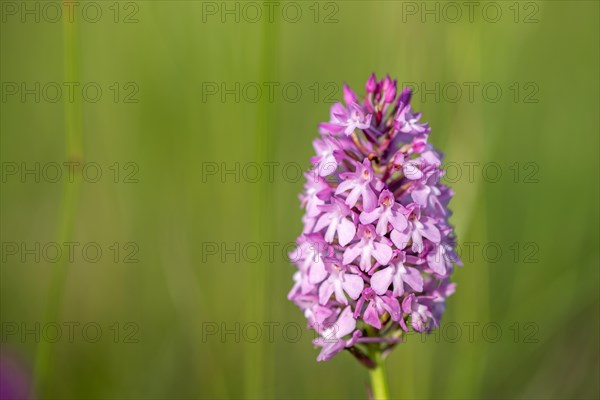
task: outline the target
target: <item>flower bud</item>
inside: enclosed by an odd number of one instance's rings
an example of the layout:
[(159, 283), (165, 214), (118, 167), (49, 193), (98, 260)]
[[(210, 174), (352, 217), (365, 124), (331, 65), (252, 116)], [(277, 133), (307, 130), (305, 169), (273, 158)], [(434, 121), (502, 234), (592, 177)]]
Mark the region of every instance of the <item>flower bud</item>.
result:
[(366, 91), (369, 95), (370, 94), (374, 93), (377, 89), (377, 82), (376, 77), (374, 73), (372, 73), (368, 79), (366, 83)]

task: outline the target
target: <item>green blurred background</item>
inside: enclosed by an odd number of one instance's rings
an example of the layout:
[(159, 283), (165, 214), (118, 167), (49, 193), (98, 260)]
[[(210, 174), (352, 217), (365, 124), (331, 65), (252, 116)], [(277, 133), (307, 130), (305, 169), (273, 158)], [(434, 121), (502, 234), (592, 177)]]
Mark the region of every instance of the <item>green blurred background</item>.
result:
[[(318, 121), (327, 120), (330, 99), (340, 99), (344, 80), (363, 94), (365, 80), (372, 71), (434, 90), (429, 94), (416, 93), (413, 103), (433, 128), (432, 141), (462, 173), (451, 184), (456, 193), (451, 208), (465, 266), (456, 271), (457, 292), (449, 301), (441, 336), (411, 337), (387, 359), (391, 394), (399, 398), (597, 398), (599, 394), (599, 142), (599, 3), (595, 1), (478, 2), (471, 20), (465, 5), (457, 18), (456, 7), (434, 2), (356, 1), (277, 3), (271, 24), (264, 3), (179, 1), (95, 2), (80, 2), (71, 25), (43, 3), (2, 1), (1, 50), (1, 225), (2, 245), (1, 284), (2, 358), (16, 360), (37, 388), (36, 396), (58, 398), (365, 398), (368, 373), (347, 352), (319, 364), (302, 313), (286, 299), (294, 272), (283, 251), (301, 231), (299, 166), (308, 168)], [(97, 163), (103, 175), (96, 183), (63, 178), (52, 184), (52, 165), (70, 160)], [(49, 243), (78, 242), (73, 261), (54, 262)], [(81, 247), (93, 241), (103, 252), (97, 263), (83, 257)], [(103, 93), (97, 102), (83, 100), (80, 87), (92, 82), (88, 100), (99, 85)], [(79, 82), (73, 103), (68, 100), (64, 82)], [(21, 177), (22, 168), (40, 167), (40, 183), (32, 174)], [(34, 249), (38, 242), (40, 261), (13, 245)], [(39, 81), (39, 103), (19, 85), (34, 89)], [(52, 81), (63, 87), (62, 98), (52, 103), (55, 93)], [(239, 94), (223, 94), (221, 84), (233, 90), (239, 82)], [(62, 327), (62, 336), (53, 344), (55, 323)], [(262, 176), (254, 182), (254, 163), (261, 165)], [(254, 103), (256, 83), (263, 88), (262, 98)], [(21, 13), (24, 7), (39, 11), (39, 16)], [(65, 323), (75, 323), (73, 341)], [(272, 102), (264, 82), (274, 85)], [(265, 163), (273, 163), (273, 180)], [(477, 163), (470, 178), (468, 163)], [(240, 13), (220, 15), (225, 8)]]

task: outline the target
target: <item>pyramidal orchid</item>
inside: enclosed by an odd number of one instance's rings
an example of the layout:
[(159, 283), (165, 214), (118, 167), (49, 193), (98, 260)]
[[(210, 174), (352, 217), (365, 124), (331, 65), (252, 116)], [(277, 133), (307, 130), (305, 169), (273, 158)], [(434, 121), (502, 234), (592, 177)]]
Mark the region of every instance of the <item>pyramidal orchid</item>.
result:
[(383, 359), (403, 338), (408, 331), (428, 332), (437, 327), (444, 311), (446, 298), (454, 292), (454, 284), (449, 281), (455, 265), (462, 265), (455, 252), (456, 243), (453, 229), (447, 220), (450, 215), (447, 205), (453, 195), (451, 189), (440, 183), (442, 154), (434, 149), (428, 140), (431, 129), (410, 106), (411, 92), (407, 87), (397, 94), (397, 82), (388, 78), (378, 81), (373, 73), (366, 82), (366, 94), (362, 101), (350, 87), (344, 85), (344, 104), (336, 103), (331, 108), (329, 121), (319, 124), (320, 137), (312, 143), (317, 154), (312, 158), (313, 170), (305, 175), (307, 179), (301, 201), (305, 210), (303, 231), (293, 258), (298, 270), (294, 276), (295, 284), (288, 296), (304, 313), (310, 328), (314, 329), (318, 337), (313, 343), (321, 349), (317, 361), (327, 361), (343, 350), (347, 350), (370, 369), (373, 384), (372, 397), (387, 398)]

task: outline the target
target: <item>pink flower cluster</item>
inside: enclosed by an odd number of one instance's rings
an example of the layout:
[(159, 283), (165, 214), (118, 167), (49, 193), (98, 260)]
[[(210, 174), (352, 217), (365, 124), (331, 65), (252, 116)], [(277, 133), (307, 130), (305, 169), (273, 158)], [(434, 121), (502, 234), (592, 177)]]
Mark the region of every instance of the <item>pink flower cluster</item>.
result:
[(453, 194), (449, 188), (441, 184), (441, 156), (428, 142), (430, 127), (420, 121), (421, 114), (412, 112), (410, 104), (411, 92), (407, 87), (398, 96), (396, 82), (387, 77), (378, 82), (373, 73), (366, 83), (366, 95), (362, 103), (350, 88), (344, 85), (344, 104), (337, 103), (331, 107), (330, 121), (320, 124), (320, 138), (315, 139), (314, 146), (317, 155), (311, 159), (315, 169), (306, 174), (307, 181), (300, 201), (305, 210), (303, 234), (297, 240), (298, 245), (291, 256), (298, 268), (289, 298), (302, 309), (310, 327), (320, 334), (314, 343), (322, 348), (317, 360), (324, 361), (346, 348), (362, 361), (368, 360), (368, 346), (383, 346), (384, 350), (391, 349), (411, 327), (416, 332), (428, 331), (438, 324), (444, 310), (446, 298), (454, 292), (454, 285), (449, 280), (454, 264), (461, 264), (455, 252), (455, 236), (448, 220), (450, 213), (447, 206)]

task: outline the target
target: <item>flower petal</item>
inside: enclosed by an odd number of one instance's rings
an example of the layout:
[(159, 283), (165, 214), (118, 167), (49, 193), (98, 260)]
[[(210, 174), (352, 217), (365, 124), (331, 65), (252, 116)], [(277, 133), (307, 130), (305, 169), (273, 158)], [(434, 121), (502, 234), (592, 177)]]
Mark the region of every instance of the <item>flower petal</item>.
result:
[(428, 205), (427, 200), (431, 190), (427, 185), (418, 185), (412, 190), (411, 195), (412, 199), (418, 204), (423, 207), (425, 207)]
[(349, 264), (357, 258), (362, 252), (362, 247), (360, 246), (360, 242), (359, 242), (347, 248), (344, 253), (342, 261), (344, 265), (348, 265)]
[(354, 237), (356, 233), (356, 228), (354, 224), (347, 218), (343, 218), (340, 223), (337, 229), (338, 235), (338, 239), (341, 246), (346, 246)]
[(371, 301), (367, 307), (364, 313), (363, 318), (365, 322), (374, 327), (378, 329), (381, 329), (381, 321), (379, 320), (379, 316), (375, 308), (374, 304), (375, 303)]
[(394, 268), (392, 267), (388, 267), (375, 272), (371, 278), (370, 284), (374, 291), (379, 295), (385, 294), (389, 287), (391, 283), (393, 278)]
[(336, 337), (341, 338), (351, 333), (356, 327), (356, 321), (353, 317), (353, 315), (350, 305), (343, 310), (338, 319), (335, 325), (336, 327)]
[(393, 321), (399, 321), (401, 318), (402, 312), (400, 304), (397, 298), (388, 296), (382, 296), (381, 298), (384, 304), (384, 308), (388, 311)]
[(421, 273), (416, 268), (410, 267), (405, 267), (407, 272), (407, 273), (403, 275), (402, 280), (408, 285), (416, 292), (421, 292), (423, 289), (423, 279)]
[(328, 279), (320, 285), (319, 290), (319, 302), (321, 305), (325, 305), (329, 300), (334, 291), (334, 286), (333, 282), (329, 279)]
[(320, 258), (315, 261), (310, 265), (309, 270), (308, 277), (311, 284), (316, 284), (322, 281), (326, 278), (328, 274), (326, 270), (321, 256), (317, 254), (316, 256)]
[(369, 212), (373, 210), (377, 207), (377, 198), (375, 194), (372, 190), (368, 185), (364, 186), (363, 185), (362, 192), (363, 206), (363, 210)]
[(441, 239), (441, 235), (439, 230), (438, 229), (433, 223), (429, 222), (430, 223), (424, 223), (424, 226), (421, 232), (422, 235), (431, 241), (435, 243), (440, 243)]
[(412, 180), (417, 180), (422, 178), (423, 176), (423, 172), (419, 169), (417, 164), (413, 162), (408, 162), (403, 165), (403, 172), (407, 179)]
[(359, 276), (354, 274), (345, 274), (343, 283), (342, 283), (344, 291), (353, 299), (356, 300), (360, 295), (364, 287), (364, 283), (363, 279)]
[(389, 219), (389, 221), (396, 230), (400, 231), (404, 231), (406, 228), (408, 224), (407, 219), (400, 211), (393, 211)]
[(388, 264), (392, 257), (393, 253), (392, 248), (388, 245), (383, 243), (379, 243), (375, 242), (374, 245), (374, 250), (372, 251), (372, 255), (380, 264), (384, 265)]
[(379, 207), (369, 212), (363, 211), (360, 215), (360, 222), (363, 224), (369, 224), (373, 222), (379, 218), (381, 214), (381, 208)]
[(411, 233), (409, 228), (408, 228), (403, 231), (393, 230), (392, 231), (390, 237), (395, 246), (399, 249), (404, 249), (408, 244), (410, 236), (410, 232)]

